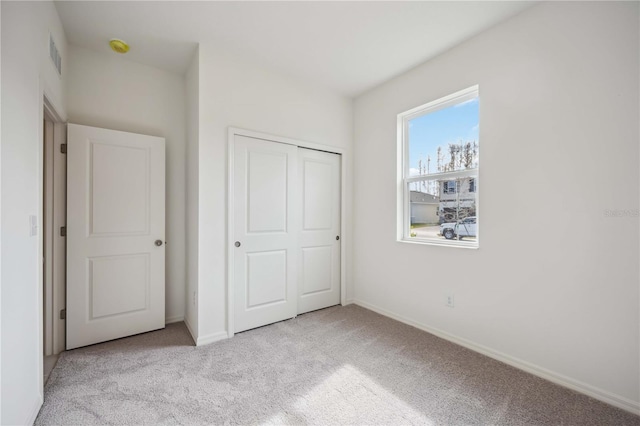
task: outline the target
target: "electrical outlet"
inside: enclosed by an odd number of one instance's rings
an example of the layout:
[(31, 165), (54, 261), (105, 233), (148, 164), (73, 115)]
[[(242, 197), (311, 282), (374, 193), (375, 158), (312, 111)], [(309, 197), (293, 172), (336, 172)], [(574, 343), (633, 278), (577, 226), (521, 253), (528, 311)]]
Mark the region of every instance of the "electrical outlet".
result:
[(452, 294), (447, 294), (445, 298), (445, 305), (448, 307), (453, 308), (454, 306), (454, 295)]

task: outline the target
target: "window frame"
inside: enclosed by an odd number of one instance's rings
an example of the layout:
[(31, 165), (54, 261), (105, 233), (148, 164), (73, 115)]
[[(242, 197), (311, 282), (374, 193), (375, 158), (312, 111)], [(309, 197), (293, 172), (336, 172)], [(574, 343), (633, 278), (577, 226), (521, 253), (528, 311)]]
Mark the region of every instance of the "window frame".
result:
[[(416, 244), (470, 248), (475, 249), (479, 248), (480, 238), (480, 197), (479, 184), (480, 156), (479, 137), (478, 140), (478, 168), (410, 176), (409, 151), (409, 123), (412, 119), (474, 99), (479, 97), (479, 86), (475, 85), (468, 88), (440, 98), (404, 112), (397, 115), (397, 241)], [(443, 236), (442, 241), (433, 239), (411, 237), (411, 220), (410, 191), (409, 184), (415, 182), (437, 180), (454, 180), (466, 178), (475, 180), (475, 193), (476, 241), (446, 240)], [(456, 184), (456, 194), (460, 194), (461, 183)]]

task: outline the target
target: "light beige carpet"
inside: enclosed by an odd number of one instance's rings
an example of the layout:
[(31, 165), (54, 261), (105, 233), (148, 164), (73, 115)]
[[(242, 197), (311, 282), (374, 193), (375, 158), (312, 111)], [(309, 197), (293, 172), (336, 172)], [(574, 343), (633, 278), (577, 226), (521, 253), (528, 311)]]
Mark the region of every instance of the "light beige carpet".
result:
[(640, 425), (640, 418), (520, 371), (424, 332), (353, 305), (322, 310), (287, 321), (239, 334), (235, 338), (195, 348), (183, 323), (173, 324), (162, 330), (63, 353), (45, 388), (45, 402), (36, 421), (36, 425), (145, 424), (300, 424), (403, 425)]

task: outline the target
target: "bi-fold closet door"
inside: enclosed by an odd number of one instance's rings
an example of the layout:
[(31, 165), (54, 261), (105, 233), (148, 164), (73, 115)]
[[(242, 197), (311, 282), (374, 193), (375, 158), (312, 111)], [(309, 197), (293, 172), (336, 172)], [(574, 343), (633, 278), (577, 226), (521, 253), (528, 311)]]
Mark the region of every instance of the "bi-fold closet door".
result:
[(233, 316), (235, 333), (294, 317), (298, 314), (335, 305), (340, 303), (340, 155), (303, 148), (293, 145), (239, 135), (235, 135), (232, 148), (233, 204), (233, 237), (232, 256)]

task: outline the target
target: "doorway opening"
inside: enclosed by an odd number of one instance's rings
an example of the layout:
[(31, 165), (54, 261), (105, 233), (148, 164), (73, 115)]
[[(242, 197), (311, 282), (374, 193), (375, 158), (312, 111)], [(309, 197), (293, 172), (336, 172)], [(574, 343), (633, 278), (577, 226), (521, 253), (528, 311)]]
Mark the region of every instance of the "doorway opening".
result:
[(43, 102), (42, 173), (42, 249), (43, 267), (42, 271), (43, 329), (42, 337), (43, 341), (43, 385), (47, 380), (57, 361), (58, 355), (65, 349), (66, 265), (66, 245), (65, 241), (66, 225), (66, 125), (45, 97)]

